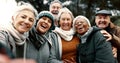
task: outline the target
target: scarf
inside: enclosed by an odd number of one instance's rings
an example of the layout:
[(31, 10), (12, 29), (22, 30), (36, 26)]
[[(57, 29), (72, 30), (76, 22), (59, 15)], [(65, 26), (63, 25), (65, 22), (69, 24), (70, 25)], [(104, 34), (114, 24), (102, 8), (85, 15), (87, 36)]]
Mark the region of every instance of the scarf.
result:
[[(13, 37), (9, 37), (12, 38), (16, 41), (14, 41), (17, 45), (23, 45), (26, 41), (27, 36), (28, 38), (28, 32), (26, 32), (23, 34), (19, 33), (14, 27), (11, 22), (9, 23), (8, 24), (8, 25), (4, 27), (3, 27), (0, 29), (5, 31)], [(13, 41), (9, 41), (12, 42), (13, 42)]]
[(56, 27), (54, 31), (55, 32), (59, 34), (61, 38), (62, 38), (67, 41), (71, 41), (73, 37), (74, 33), (74, 30), (72, 28), (68, 31), (63, 30), (60, 28)]
[(85, 43), (89, 35), (92, 33), (93, 29), (91, 26), (88, 31), (83, 35), (77, 34), (77, 36), (81, 39), (81, 43)]
[(50, 46), (52, 44), (50, 34), (49, 32), (44, 33), (46, 34), (41, 34), (36, 30), (35, 25), (29, 32), (29, 39), (31, 43), (32, 41), (32, 43), (37, 50), (40, 50), (38, 49), (46, 43), (46, 42), (50, 43)]

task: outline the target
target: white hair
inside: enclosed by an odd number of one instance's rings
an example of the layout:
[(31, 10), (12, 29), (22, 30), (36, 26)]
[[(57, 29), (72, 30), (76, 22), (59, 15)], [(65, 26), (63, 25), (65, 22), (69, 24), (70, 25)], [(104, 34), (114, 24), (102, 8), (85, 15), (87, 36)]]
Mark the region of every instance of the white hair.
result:
[(57, 21), (59, 21), (62, 14), (63, 13), (69, 13), (71, 16), (73, 22), (74, 17), (72, 13), (69, 9), (65, 7), (65, 8), (60, 9), (60, 10), (57, 17)]
[(16, 17), (21, 11), (25, 10), (29, 10), (34, 13), (35, 17), (36, 20), (36, 17), (38, 14), (37, 10), (29, 3), (26, 3), (22, 1), (20, 1), (14, 11), (14, 12), (13, 16), (12, 14), (13, 18), (17, 18)]
[(84, 16), (80, 15), (78, 16), (75, 18), (74, 17), (73, 24), (73, 28), (75, 31), (75, 27), (74, 26), (77, 19), (80, 18), (85, 19), (85, 20), (88, 24), (90, 28), (91, 26), (89, 19)]

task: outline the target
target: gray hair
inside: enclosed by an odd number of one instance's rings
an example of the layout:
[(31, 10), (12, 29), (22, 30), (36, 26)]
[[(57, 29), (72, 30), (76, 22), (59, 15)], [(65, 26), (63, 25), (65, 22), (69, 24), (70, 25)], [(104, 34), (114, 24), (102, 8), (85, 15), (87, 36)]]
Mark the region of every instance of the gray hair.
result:
[(62, 8), (62, 4), (59, 0), (55, 0), (51, 2), (49, 7), (51, 7), (51, 5), (55, 3), (59, 3), (61, 6)]
[(69, 13), (71, 16), (73, 22), (74, 17), (72, 13), (69, 9), (65, 7), (65, 8), (60, 9), (60, 13), (59, 11), (57, 18), (57, 21), (60, 21), (60, 18), (63, 13)]
[(29, 10), (33, 12), (35, 17), (35, 20), (38, 14), (37, 10), (29, 3), (26, 3), (22, 1), (20, 1), (15, 9), (13, 16), (13, 18), (17, 18), (16, 17), (21, 11), (25, 10)]

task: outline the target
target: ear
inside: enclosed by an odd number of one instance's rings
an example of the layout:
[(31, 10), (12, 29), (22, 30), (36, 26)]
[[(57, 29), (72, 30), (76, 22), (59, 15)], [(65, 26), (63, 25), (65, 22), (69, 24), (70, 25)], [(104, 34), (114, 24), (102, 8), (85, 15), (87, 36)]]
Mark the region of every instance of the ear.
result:
[(15, 16), (12, 16), (11, 21), (12, 24), (14, 24), (15, 20)]
[(14, 20), (14, 16), (13, 15), (11, 19), (12, 19), (13, 22)]

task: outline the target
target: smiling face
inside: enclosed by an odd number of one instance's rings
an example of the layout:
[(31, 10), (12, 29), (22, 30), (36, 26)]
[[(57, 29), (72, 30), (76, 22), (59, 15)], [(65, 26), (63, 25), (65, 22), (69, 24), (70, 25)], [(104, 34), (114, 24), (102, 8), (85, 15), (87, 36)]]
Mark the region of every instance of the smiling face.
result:
[(62, 13), (60, 19), (60, 23), (59, 21), (60, 26), (63, 30), (68, 31), (71, 29), (72, 25), (72, 18), (70, 14), (68, 13)]
[(87, 31), (89, 28), (89, 24), (85, 21), (86, 20), (82, 18), (79, 18), (75, 21), (75, 25), (74, 25), (77, 33), (81, 35), (84, 35)]
[(110, 16), (101, 14), (100, 14), (96, 16), (95, 21), (96, 24), (99, 28), (103, 29), (109, 26), (110, 20)]
[(32, 11), (28, 10), (22, 10), (22, 12), (21, 10), (15, 18), (13, 16), (12, 20), (13, 18), (13, 23), (12, 21), (13, 25), (18, 32), (23, 33), (29, 31), (33, 24), (34, 24), (35, 18), (34, 13)]
[(50, 12), (54, 15), (58, 15), (59, 11), (62, 7), (60, 3), (54, 3), (52, 4), (51, 4), (50, 8)]
[(37, 31), (41, 33), (42, 34), (46, 33), (50, 28), (52, 24), (52, 21), (47, 17), (44, 17), (40, 18), (38, 22), (36, 27)]

